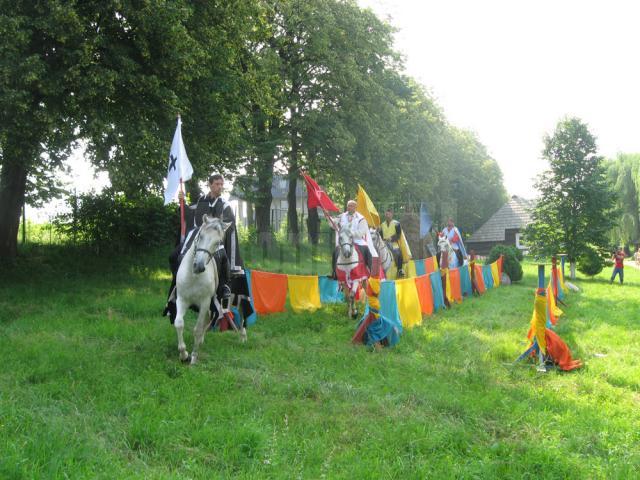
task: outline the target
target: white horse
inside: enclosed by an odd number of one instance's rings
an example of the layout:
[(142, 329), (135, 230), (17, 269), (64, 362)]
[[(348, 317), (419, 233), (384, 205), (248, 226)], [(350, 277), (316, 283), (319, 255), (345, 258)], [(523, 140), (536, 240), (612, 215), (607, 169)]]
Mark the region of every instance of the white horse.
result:
[(374, 246), (378, 253), (380, 261), (380, 265), (388, 279), (387, 274), (392, 267), (396, 264), (396, 259), (393, 252), (389, 247), (388, 243), (382, 239), (377, 229), (371, 227), (370, 232)]
[[(446, 235), (439, 234), (438, 239), (439, 265), (440, 263), (441, 268), (456, 268), (460, 266), (457, 256), (453, 248)], [(442, 260), (442, 252), (446, 251), (448, 255), (448, 265), (443, 265)]]
[(362, 268), (360, 256), (354, 244), (352, 230), (347, 226), (342, 226), (338, 233), (339, 246), (336, 264), (336, 274), (340, 271), (344, 274), (345, 280), (340, 279), (341, 286), (347, 300), (349, 308), (348, 313), (352, 318), (357, 318), (358, 314), (358, 310), (356, 302), (356, 295), (361, 285), (362, 275), (356, 273), (355, 278), (351, 277), (354, 272)]
[[(184, 362), (188, 361), (189, 357), (183, 337), (184, 323), (184, 316), (189, 307), (194, 306), (199, 309), (198, 317), (194, 332), (194, 344), (191, 356), (191, 365), (197, 363), (199, 349), (203, 342), (205, 331), (210, 323), (210, 305), (218, 286), (218, 274), (215, 260), (213, 256), (223, 241), (225, 232), (231, 224), (222, 222), (220, 218), (204, 214), (203, 223), (196, 234), (194, 241), (187, 251), (178, 269), (176, 281), (176, 304), (177, 312), (174, 325), (177, 332), (179, 356), (180, 360)], [(246, 331), (243, 324), (241, 335), (246, 339)]]
[(394, 263), (394, 259), (392, 253), (388, 247), (386, 243), (381, 237), (377, 229), (373, 228), (370, 228), (370, 232), (373, 244), (377, 251), (379, 256), (380, 262), (380, 266), (386, 274)]

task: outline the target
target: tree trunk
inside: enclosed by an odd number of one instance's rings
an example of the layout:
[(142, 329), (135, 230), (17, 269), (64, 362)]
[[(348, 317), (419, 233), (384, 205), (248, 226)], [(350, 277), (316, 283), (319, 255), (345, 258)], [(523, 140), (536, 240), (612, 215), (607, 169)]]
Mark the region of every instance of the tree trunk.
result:
[(572, 262), (570, 262), (570, 277), (573, 281), (574, 280), (576, 279), (576, 262), (574, 261)]
[(309, 240), (312, 245), (317, 245), (319, 242), (319, 237), (320, 221), (318, 213), (317, 208), (311, 208), (308, 212), (307, 224), (308, 230), (308, 234)]
[(290, 163), (288, 173), (288, 177), (289, 181), (287, 198), (288, 204), (288, 209), (287, 213), (289, 241), (295, 245), (299, 245), (299, 230), (297, 212), (297, 204), (296, 191), (298, 175), (298, 148), (297, 133), (295, 129), (292, 129), (291, 136), (291, 152)]
[(22, 164), (12, 162), (6, 158), (8, 153), (6, 149), (4, 150), (5, 160), (0, 173), (0, 259), (4, 260), (16, 258), (17, 252), (17, 242), (21, 211), (24, 204), (27, 174), (26, 168)]
[(273, 171), (273, 164), (270, 160), (258, 168), (255, 212), (256, 226), (258, 234), (258, 244), (265, 250), (269, 249), (272, 245), (273, 241), (273, 235), (271, 223), (271, 214)]

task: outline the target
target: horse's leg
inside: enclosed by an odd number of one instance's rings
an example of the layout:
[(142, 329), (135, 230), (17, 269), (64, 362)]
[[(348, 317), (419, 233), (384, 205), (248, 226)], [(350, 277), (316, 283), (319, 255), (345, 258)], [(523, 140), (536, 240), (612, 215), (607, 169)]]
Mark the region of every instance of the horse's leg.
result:
[(186, 345), (184, 341), (183, 335), (184, 327), (184, 316), (187, 310), (187, 306), (181, 298), (182, 297), (178, 296), (176, 302), (176, 308), (177, 310), (174, 325), (176, 329), (178, 340), (178, 344), (179, 356), (180, 360), (184, 362), (188, 360), (189, 354), (186, 349)]
[(191, 365), (197, 364), (199, 350), (204, 340), (205, 329), (209, 322), (210, 312), (209, 314), (210, 301), (205, 301), (200, 304), (200, 308), (198, 316), (197, 322), (194, 328), (194, 344), (191, 356)]
[(360, 283), (359, 281), (354, 281), (351, 291), (351, 306), (352, 304), (351, 313), (351, 318), (355, 319), (358, 315), (358, 307), (357, 296)]
[(247, 340), (246, 319), (243, 314), (240, 314), (242, 319), (240, 331), (240, 338), (242, 343), (246, 343), (248, 341)]

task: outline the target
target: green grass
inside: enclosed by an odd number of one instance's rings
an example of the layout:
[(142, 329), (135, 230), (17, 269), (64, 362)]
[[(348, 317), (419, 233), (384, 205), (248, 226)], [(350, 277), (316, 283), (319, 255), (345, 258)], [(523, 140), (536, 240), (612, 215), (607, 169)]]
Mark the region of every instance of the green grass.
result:
[[(539, 374), (529, 364), (510, 365), (526, 345), (524, 341), (532, 309), (535, 267), (527, 266), (521, 284), (492, 290), (485, 295), (425, 319), (424, 326), (404, 333), (397, 348), (375, 353), (349, 343), (355, 324), (346, 317), (344, 305), (324, 309), (312, 315), (282, 314), (259, 318), (244, 346), (233, 333), (208, 333), (198, 367), (179, 364), (175, 331), (160, 314), (168, 281), (163, 252), (141, 255), (130, 268), (121, 259), (64, 250), (32, 248), (0, 281), (0, 478), (312, 478), (637, 478), (640, 465), (640, 348), (639, 341), (640, 271), (626, 268), (627, 284), (622, 287), (607, 284), (608, 271), (592, 280), (578, 279), (582, 292), (570, 295), (557, 331), (586, 366), (577, 372)], [(196, 315), (188, 318), (188, 346)]]

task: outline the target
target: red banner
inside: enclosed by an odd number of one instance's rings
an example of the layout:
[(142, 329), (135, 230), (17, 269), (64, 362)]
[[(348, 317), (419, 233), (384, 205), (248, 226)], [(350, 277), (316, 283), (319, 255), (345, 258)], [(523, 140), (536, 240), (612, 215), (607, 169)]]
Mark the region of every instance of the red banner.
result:
[(307, 205), (309, 209), (319, 207), (327, 211), (339, 212), (340, 211), (331, 200), (328, 196), (311, 177), (304, 173), (302, 175), (305, 181), (308, 193)]

